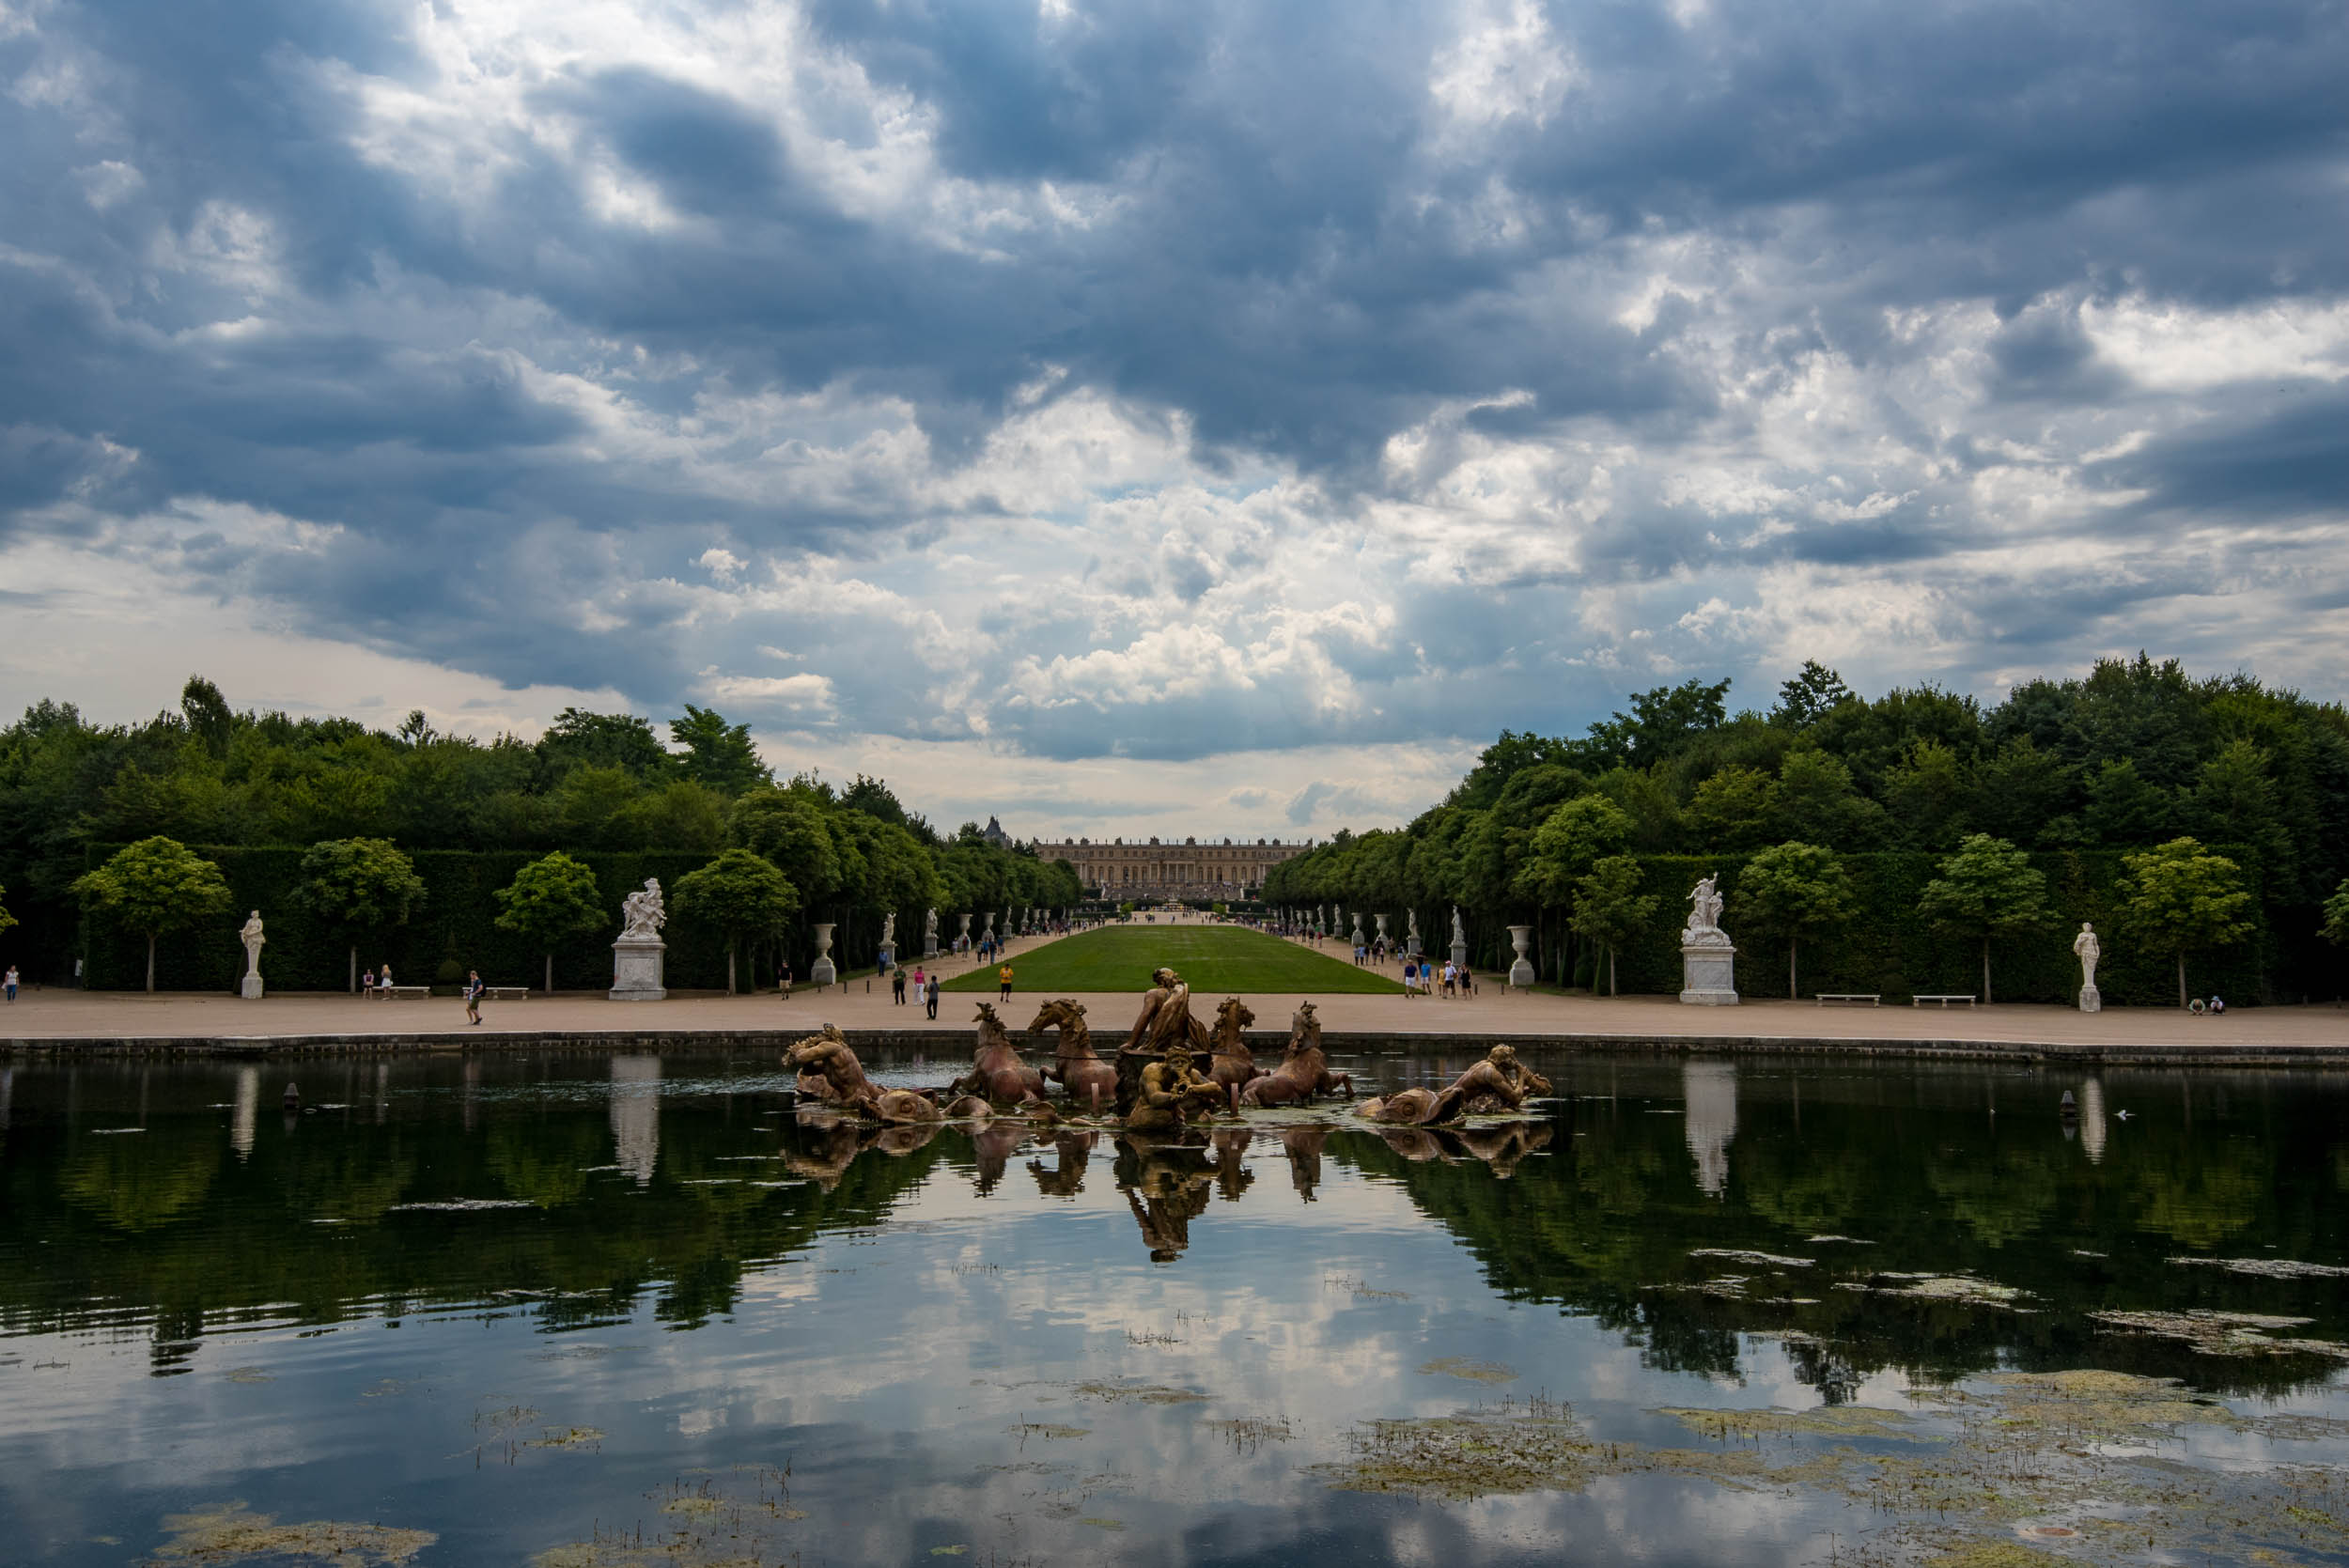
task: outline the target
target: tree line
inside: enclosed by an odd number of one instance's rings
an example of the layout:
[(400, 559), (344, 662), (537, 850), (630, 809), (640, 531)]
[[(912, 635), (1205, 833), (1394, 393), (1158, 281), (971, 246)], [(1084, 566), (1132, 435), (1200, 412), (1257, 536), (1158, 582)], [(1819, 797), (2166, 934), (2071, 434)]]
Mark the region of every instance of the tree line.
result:
[[(1268, 905), (1416, 914), (1435, 932), (1456, 905), (1483, 963), (1506, 963), (1509, 924), (1531, 925), (1541, 979), (1603, 987), (1626, 945), (1675, 911), (1688, 885), (1656, 874), (1667, 857), (1711, 857), (1735, 865), (1735, 900), (1725, 923), (1743, 946), (1763, 943), (1797, 993), (1805, 947), (1832, 948), (1870, 921), (1906, 920), (1974, 955), (1984, 997), (1994, 993), (1993, 953), (2021, 943), (2069, 945), (2084, 886), (2123, 928), (2104, 935), (2163, 955), (2184, 1001), (2190, 959), (2216, 952), (2254, 953), (2258, 991), (2270, 999), (2337, 995), (2349, 902), (2349, 711), (2235, 675), (2202, 678), (2144, 656), (2102, 661), (2079, 679), (2025, 681), (1994, 706), (1928, 685), (1861, 699), (1834, 671), (1808, 661), (1766, 711), (1728, 711), (1728, 679), (1656, 687), (1577, 737), (1504, 731), (1443, 801), (1399, 830), (1346, 833), (1273, 869), (1263, 894)], [(1859, 861), (1921, 856), (1924, 874), (1896, 909), (1854, 896)]]
[(423, 851), (542, 852), (496, 892), (498, 927), (539, 945), (550, 983), (560, 946), (617, 926), (580, 856), (599, 851), (662, 851), (708, 858), (670, 889), (673, 903), (724, 939), (728, 963), (811, 959), (815, 923), (837, 925), (836, 956), (867, 963), (888, 915), (898, 917), (898, 952), (918, 951), (924, 913), (1069, 908), (1083, 894), (1072, 865), (986, 840), (974, 823), (945, 835), (905, 807), (884, 781), (861, 775), (842, 788), (807, 772), (779, 782), (759, 757), (747, 727), (689, 704), (662, 736), (646, 718), (567, 708), (536, 742), (506, 735), (488, 742), (438, 734), (420, 711), (388, 733), (350, 720), (234, 710), (212, 682), (189, 679), (179, 709), (133, 725), (92, 725), (70, 705), (43, 700), (0, 734), (0, 954), (31, 975), (64, 980), (89, 942), (86, 922), (145, 940), (151, 986), (156, 942), (232, 916), (235, 893), (206, 848), (293, 846), (304, 851), (290, 908), (271, 908), (270, 920), (317, 922), (348, 941), (354, 976), (363, 944), (387, 939), (423, 912), (427, 895), (412, 857)]

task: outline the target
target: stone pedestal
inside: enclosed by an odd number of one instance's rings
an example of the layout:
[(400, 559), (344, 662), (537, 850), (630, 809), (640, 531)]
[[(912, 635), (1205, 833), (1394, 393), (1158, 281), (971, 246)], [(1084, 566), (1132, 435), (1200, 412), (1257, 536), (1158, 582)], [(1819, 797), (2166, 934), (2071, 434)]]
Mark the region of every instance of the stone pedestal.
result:
[(1350, 939), (1352, 945), (1359, 947), (1367, 947), (1367, 939), (1364, 934), (1360, 911), (1355, 911)]
[(1456, 969), (1464, 969), (1468, 966), (1469, 953), (1469, 945), (1464, 938), (1452, 941), (1450, 952), (1451, 960)]
[(1734, 962), (1735, 950), (1732, 944), (1684, 944), (1684, 988), (1678, 998), (1683, 1004), (1716, 1006), (1738, 1005), (1739, 998), (1735, 986)]
[(1508, 985), (1514, 988), (1531, 987), (1535, 978), (1534, 969), (1528, 956), (1528, 946), (1532, 926), (1526, 924), (1516, 924), (1508, 926), (1515, 954), (1515, 957), (1508, 974)]
[(240, 994), (243, 1000), (261, 1000), (264, 995), (264, 985), (261, 977), (257, 970), (246, 973), (241, 979)]
[(811, 967), (810, 973), (811, 982), (820, 988), (835, 983), (837, 979), (836, 968), (830, 955), (835, 924), (824, 923), (813, 926), (817, 948), (817, 955)]
[(2085, 1014), (2093, 1014), (2101, 1011), (2101, 997), (2098, 988), (2092, 984), (2083, 986), (2078, 995), (2078, 1010)]
[(623, 937), (614, 942), (615, 978), (608, 999), (620, 1001), (658, 1001), (665, 999), (664, 977), (665, 943), (657, 936)]

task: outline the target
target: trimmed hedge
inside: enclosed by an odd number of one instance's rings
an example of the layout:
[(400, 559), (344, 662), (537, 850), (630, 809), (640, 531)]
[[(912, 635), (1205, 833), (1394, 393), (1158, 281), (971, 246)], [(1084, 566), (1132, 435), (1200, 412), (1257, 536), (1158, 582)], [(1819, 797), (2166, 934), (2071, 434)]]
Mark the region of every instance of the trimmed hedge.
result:
[[(1973, 993), (1982, 988), (1979, 944), (1937, 933), (1916, 913), (1919, 897), (1943, 857), (1923, 851), (1843, 855), (1857, 895), (1858, 913), (1842, 932), (1803, 941), (1798, 977), (1803, 997), (1822, 991), (1880, 992), (1887, 1001), (1905, 1001), (1917, 993)], [(2130, 941), (2122, 920), (2120, 889), (2127, 850), (2034, 852), (2029, 859), (2046, 877), (2053, 920), (2046, 931), (1992, 941), (1992, 992), (1999, 1001), (2076, 1002), (2080, 970), (2070, 947), (2082, 921), (2093, 923), (2103, 944), (2097, 982), (2104, 1000), (2113, 1005), (2175, 1005), (2174, 955), (2144, 951)], [(1679, 934), (1687, 920), (1688, 892), (1702, 877), (1717, 872), (1726, 906), (1721, 923), (1737, 945), (1736, 970), (1739, 994), (1759, 999), (1786, 994), (1786, 948), (1739, 926), (1739, 882), (1750, 855), (1641, 856), (1644, 892), (1658, 894), (1657, 913), (1619, 955), (1619, 988), (1628, 994), (1677, 994), (1683, 983)], [(2235, 947), (2188, 955), (2188, 986), (2195, 995), (2219, 994), (2246, 1002), (2270, 1000), (2264, 981), (2276, 945), (2273, 930), (2263, 919), (2251, 939)], [(1467, 919), (1473, 957), (1487, 975), (1504, 974), (1512, 955), (1505, 925), (1490, 917)], [(1543, 911), (1534, 956), (1543, 980), (1554, 980), (1572, 947), (1562, 910)], [(1429, 953), (1443, 953), (1449, 908), (1421, 912)], [(2240, 864), (2256, 906), (2263, 890), (2256, 862), (2239, 848), (2213, 846)], [(1586, 957), (1581, 981), (1606, 990), (1604, 962), (1592, 973)], [(1408, 924), (1399, 910), (1389, 917), (1391, 933)]]

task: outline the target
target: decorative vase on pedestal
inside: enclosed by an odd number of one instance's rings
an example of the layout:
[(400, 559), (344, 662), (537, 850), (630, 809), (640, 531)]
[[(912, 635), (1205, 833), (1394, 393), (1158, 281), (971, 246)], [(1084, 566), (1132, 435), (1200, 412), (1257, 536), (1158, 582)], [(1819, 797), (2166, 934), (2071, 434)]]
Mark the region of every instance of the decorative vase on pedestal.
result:
[(1528, 956), (1528, 946), (1532, 927), (1529, 924), (1513, 924), (1508, 927), (1515, 955), (1508, 975), (1508, 985), (1513, 988), (1529, 988), (1534, 982), (1534, 970)]
[(818, 955), (811, 966), (810, 979), (819, 989), (836, 982), (838, 973), (830, 954), (835, 925), (832, 923), (819, 923), (813, 927)]

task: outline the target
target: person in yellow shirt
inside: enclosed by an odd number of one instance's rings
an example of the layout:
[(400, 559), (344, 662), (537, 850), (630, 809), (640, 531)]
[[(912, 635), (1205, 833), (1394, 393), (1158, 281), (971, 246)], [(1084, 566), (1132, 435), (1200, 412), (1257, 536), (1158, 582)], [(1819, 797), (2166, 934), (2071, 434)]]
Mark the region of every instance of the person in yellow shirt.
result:
[(1010, 965), (1006, 964), (999, 968), (1000, 1000), (1009, 1000), (1012, 995), (1014, 972)]

